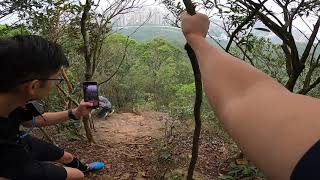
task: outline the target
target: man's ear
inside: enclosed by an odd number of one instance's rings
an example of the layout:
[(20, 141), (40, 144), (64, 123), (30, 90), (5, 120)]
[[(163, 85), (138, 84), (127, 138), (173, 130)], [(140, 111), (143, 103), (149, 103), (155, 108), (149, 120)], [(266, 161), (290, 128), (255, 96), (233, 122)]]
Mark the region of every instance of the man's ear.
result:
[(24, 85), (24, 89), (26, 93), (30, 96), (34, 97), (37, 93), (39, 88), (40, 88), (40, 81), (38, 80), (35, 80), (28, 82)]

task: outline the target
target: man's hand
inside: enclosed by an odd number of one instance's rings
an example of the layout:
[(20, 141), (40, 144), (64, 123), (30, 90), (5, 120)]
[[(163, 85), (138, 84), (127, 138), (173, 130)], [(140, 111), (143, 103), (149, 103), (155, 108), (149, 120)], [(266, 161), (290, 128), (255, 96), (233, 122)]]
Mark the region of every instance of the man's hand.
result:
[(191, 37), (194, 36), (206, 37), (207, 33), (208, 33), (209, 25), (210, 24), (208, 16), (204, 15), (205, 14), (198, 13), (192, 16), (189, 15), (185, 12), (184, 11), (181, 15), (182, 24), (181, 25), (182, 30), (187, 40)]
[(84, 116), (88, 116), (90, 113), (92, 109), (93, 103), (87, 102), (86, 102), (83, 100), (82, 99), (79, 105), (76, 109), (73, 110), (74, 115), (78, 118), (80, 119), (80, 118)]

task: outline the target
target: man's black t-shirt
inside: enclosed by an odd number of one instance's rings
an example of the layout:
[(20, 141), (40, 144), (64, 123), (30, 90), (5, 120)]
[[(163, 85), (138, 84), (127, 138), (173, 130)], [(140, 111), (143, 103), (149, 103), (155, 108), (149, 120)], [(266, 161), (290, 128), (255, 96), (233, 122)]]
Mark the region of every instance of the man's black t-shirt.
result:
[(64, 154), (64, 150), (54, 145), (48, 143), (39, 139), (34, 138), (28, 135), (22, 137), (20, 136), (26, 133), (19, 130), (21, 123), (27, 121), (32, 120), (32, 115), (25, 110), (21, 108), (15, 110), (10, 114), (8, 118), (0, 118), (0, 177), (8, 178), (14, 180), (65, 180), (67, 176), (66, 170), (61, 166), (57, 166), (46, 161), (55, 161), (61, 158)]
[(27, 111), (22, 108), (18, 108), (11, 112), (8, 118), (6, 118), (0, 117), (0, 144), (3, 144), (3, 141), (7, 141), (16, 142), (21, 134), (20, 129), (20, 125), (22, 122), (32, 120), (32, 115)]
[(1, 160), (0, 167), (1, 171), (6, 173), (1, 175), (4, 176), (12, 174), (18, 174), (23, 168), (25, 162), (31, 159), (31, 155), (28, 151), (28, 148), (26, 144), (19, 140), (22, 132), (20, 130), (20, 125), (22, 122), (32, 120), (32, 115), (22, 108), (18, 108), (9, 114), (8, 118), (0, 117), (0, 162)]

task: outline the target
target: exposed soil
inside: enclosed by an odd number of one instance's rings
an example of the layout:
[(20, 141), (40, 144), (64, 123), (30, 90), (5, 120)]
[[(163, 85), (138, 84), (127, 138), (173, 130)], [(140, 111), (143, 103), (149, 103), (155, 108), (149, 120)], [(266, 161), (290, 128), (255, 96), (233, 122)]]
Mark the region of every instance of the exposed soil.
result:
[[(86, 179), (135, 179), (139, 180), (146, 179), (183, 179), (191, 157), (191, 153), (193, 129), (193, 124), (191, 120), (175, 120), (164, 113), (154, 112), (143, 112), (138, 115), (131, 113), (115, 113), (109, 116), (106, 120), (96, 119), (94, 137), (97, 143), (90, 145), (85, 139), (71, 140), (65, 135), (58, 134), (53, 128), (48, 128), (47, 132), (54, 137), (58, 145), (74, 155), (84, 162), (101, 161), (106, 163), (106, 168), (100, 171), (87, 174)], [(234, 154), (230, 151), (230, 145), (225, 143), (222, 139), (218, 137), (211, 126), (205, 123), (203, 127), (201, 138), (198, 161), (194, 178), (197, 179), (217, 179), (225, 161)]]

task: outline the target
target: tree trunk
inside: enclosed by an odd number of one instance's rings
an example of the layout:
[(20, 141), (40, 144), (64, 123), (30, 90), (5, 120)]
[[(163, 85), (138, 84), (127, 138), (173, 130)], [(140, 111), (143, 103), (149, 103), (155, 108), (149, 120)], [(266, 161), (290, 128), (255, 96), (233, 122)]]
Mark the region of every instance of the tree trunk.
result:
[[(86, 4), (83, 7), (83, 13), (82, 15), (80, 24), (81, 28), (81, 32), (83, 39), (85, 54), (86, 70), (85, 75), (85, 79), (86, 81), (90, 81), (92, 77), (91, 64), (91, 55), (89, 38), (89, 34), (87, 30), (87, 25), (86, 27), (87, 20), (89, 16), (89, 12), (91, 8), (91, 0), (86, 0)], [(87, 117), (83, 117), (84, 128), (85, 128), (87, 138), (90, 143), (94, 143), (94, 141), (91, 130), (89, 124), (89, 118)]]
[(289, 80), (287, 82), (285, 87), (290, 91), (293, 92), (294, 88), (299, 77), (301, 73), (304, 68), (303, 66), (303, 68), (299, 67), (300, 68), (296, 68), (289, 77)]
[(90, 144), (93, 143), (95, 143), (90, 127), (89, 121), (89, 117), (83, 117), (83, 118), (82, 120), (85, 128), (86, 136)]
[[(61, 69), (61, 74), (63, 77), (67, 85), (68, 89), (69, 96), (70, 95), (71, 95), (73, 91), (73, 86), (71, 82), (66, 73), (64, 68)], [(68, 109), (71, 109), (72, 107), (72, 102), (73, 101), (69, 100), (67, 106)]]

